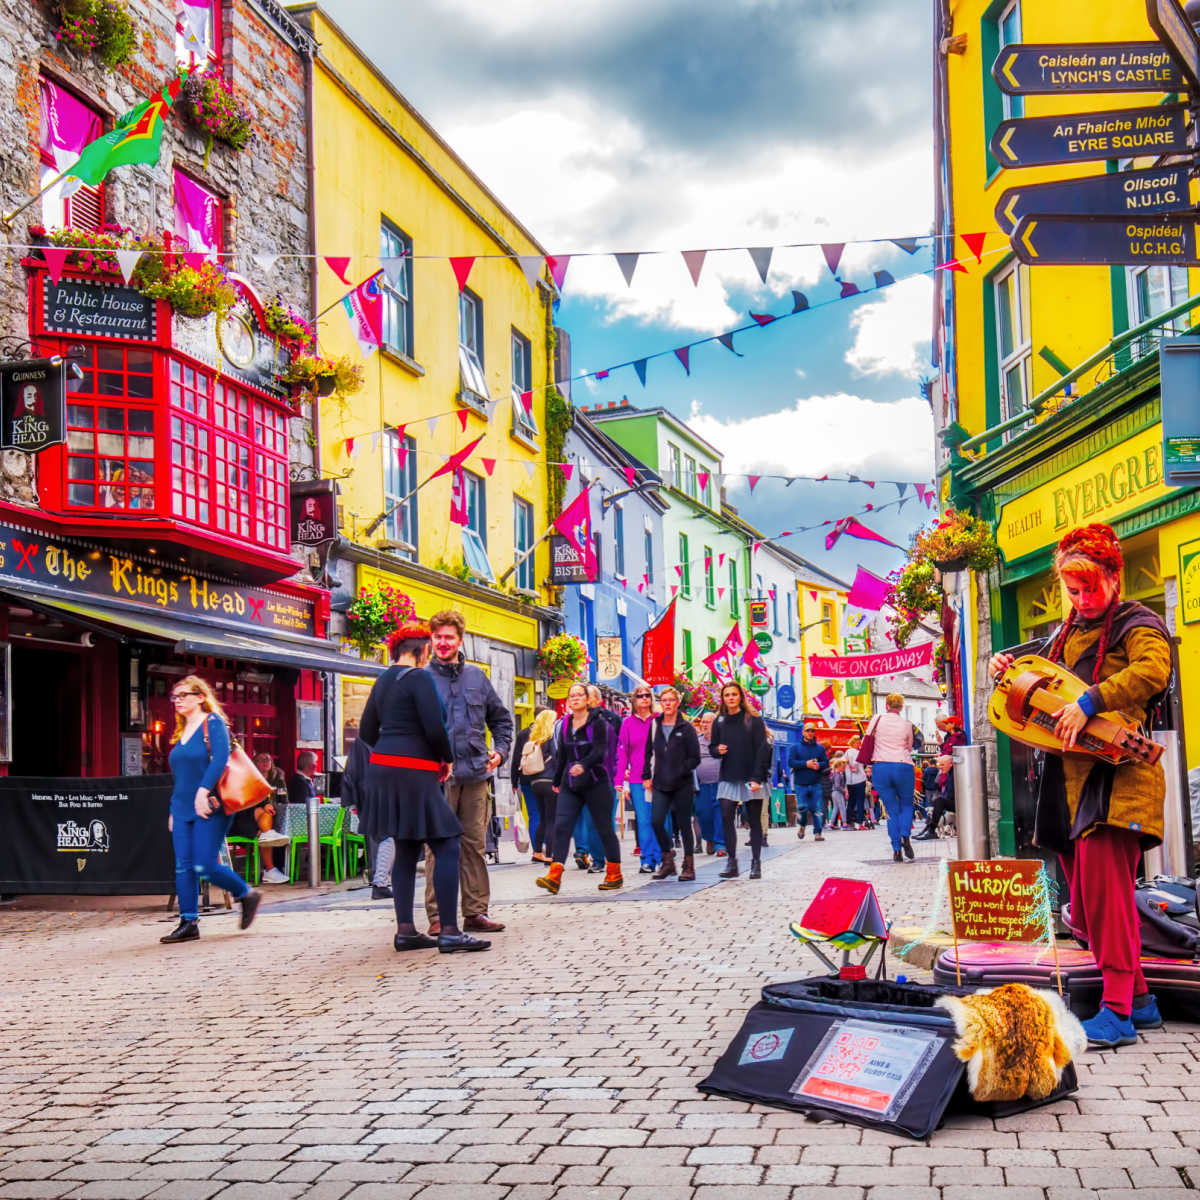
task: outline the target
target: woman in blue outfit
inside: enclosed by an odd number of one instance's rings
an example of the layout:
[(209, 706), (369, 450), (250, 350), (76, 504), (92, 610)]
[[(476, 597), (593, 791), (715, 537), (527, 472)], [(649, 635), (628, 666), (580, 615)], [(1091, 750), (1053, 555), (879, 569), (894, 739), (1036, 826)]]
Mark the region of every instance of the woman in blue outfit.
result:
[(208, 683), (197, 676), (188, 676), (175, 683), (171, 696), (177, 718), (168, 762), (175, 781), (170, 802), (169, 827), (173, 841), (180, 920), (177, 927), (159, 940), (168, 944), (198, 939), (198, 882), (201, 875), (229, 893), (241, 903), (241, 929), (246, 929), (252, 923), (262, 895), (218, 859), (232, 820), (213, 796), (231, 753), (227, 719)]

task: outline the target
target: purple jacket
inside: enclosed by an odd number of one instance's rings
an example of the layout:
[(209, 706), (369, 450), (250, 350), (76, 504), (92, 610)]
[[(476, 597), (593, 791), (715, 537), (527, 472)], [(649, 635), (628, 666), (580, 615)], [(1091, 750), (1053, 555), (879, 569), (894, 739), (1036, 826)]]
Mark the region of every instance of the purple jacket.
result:
[(652, 714), (644, 718), (631, 714), (624, 718), (620, 728), (617, 744), (617, 754), (614, 781), (615, 786), (621, 787), (630, 782), (639, 784), (644, 780), (645, 752), (653, 720)]

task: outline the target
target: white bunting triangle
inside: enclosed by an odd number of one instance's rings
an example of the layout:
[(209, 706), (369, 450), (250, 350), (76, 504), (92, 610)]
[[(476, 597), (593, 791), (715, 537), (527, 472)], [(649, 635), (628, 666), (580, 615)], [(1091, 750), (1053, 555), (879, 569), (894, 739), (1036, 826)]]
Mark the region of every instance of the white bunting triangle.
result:
[(524, 468), (528, 477), (532, 479), (535, 469), (535, 462), (528, 460), (522, 460), (522, 465)]
[(138, 249), (120, 249), (115, 251), (115, 256), (125, 284), (129, 284), (132, 273), (143, 252)]
[(426, 423), (429, 433), (431, 436), (435, 434), (440, 418), (436, 416), (427, 419)]
[(399, 287), (406, 255), (386, 256), (380, 259), (382, 269), (389, 284), (393, 288)]
[(544, 257), (536, 255), (517, 255), (516, 259), (531, 289), (536, 289), (541, 276), (544, 265)]
[(381, 435), (382, 434), (378, 431), (371, 433), (371, 446), (372, 452), (376, 451), (378, 447)]
[(278, 256), (270, 254), (258, 253), (251, 255), (255, 264), (260, 271), (264, 274), (269, 274), (278, 260)]

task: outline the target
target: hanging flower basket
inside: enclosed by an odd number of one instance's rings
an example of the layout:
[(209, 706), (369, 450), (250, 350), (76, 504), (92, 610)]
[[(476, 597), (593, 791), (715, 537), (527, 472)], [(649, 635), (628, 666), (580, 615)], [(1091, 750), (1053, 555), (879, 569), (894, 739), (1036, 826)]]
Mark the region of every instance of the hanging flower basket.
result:
[(314, 338), (312, 326), (302, 314), (287, 303), (277, 294), (263, 305), (263, 324), (267, 331), (279, 341), (297, 350), (306, 348), (312, 345)]
[(538, 655), (538, 666), (545, 678), (552, 680), (566, 679), (570, 681), (579, 680), (588, 661), (587, 649), (577, 637), (564, 633), (553, 636), (543, 643)]
[(297, 354), (277, 377), (280, 383), (293, 387), (299, 391), (322, 395), (335, 394), (343, 398), (356, 393), (363, 387), (364, 378), (362, 365), (345, 356), (330, 360), (311, 354)]
[(381, 584), (374, 589), (360, 588), (359, 594), (348, 607), (346, 613), (347, 640), (353, 644), (364, 658), (371, 657), (379, 645), (401, 624), (416, 617), (415, 605), (408, 595), (386, 584)]
[(55, 41), (61, 47), (68, 47), (80, 53), (91, 53), (109, 70), (131, 60), (137, 41), (137, 28), (122, 0), (52, 0), (51, 11), (56, 20)]
[(990, 525), (982, 519), (971, 514), (948, 509), (943, 517), (930, 528), (918, 532), (913, 541), (912, 552), (944, 571), (965, 570), (986, 571), (997, 562), (998, 550)]
[(206, 145), (204, 164), (206, 168), (214, 141), (220, 141), (239, 152), (246, 148), (255, 134), (251, 111), (247, 105), (237, 97), (232, 86), (225, 78), (220, 67), (216, 66), (191, 73), (182, 85), (175, 107), (181, 118), (205, 137)]

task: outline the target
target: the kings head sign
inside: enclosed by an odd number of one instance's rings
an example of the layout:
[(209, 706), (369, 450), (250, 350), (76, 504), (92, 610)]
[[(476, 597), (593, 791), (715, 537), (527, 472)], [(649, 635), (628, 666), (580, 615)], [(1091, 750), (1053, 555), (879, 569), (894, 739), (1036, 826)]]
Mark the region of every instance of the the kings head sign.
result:
[(65, 439), (65, 364), (61, 357), (0, 364), (0, 448), (36, 453)]

